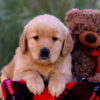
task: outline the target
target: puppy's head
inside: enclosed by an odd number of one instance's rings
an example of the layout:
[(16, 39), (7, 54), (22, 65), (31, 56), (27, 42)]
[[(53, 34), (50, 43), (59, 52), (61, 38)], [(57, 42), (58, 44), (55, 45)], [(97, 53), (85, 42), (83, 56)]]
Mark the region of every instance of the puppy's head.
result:
[(19, 45), (23, 54), (28, 50), (29, 50), (30, 54), (31, 52), (32, 57), (36, 62), (44, 64), (48, 64), (56, 62), (59, 58), (61, 56), (63, 57), (70, 53), (73, 47), (73, 42), (71, 37), (68, 32), (68, 30), (60, 20), (55, 17), (54, 16), (45, 14), (45, 15), (38, 16), (34, 18), (25, 26), (24, 31), (21, 37), (20, 36), (20, 40)]

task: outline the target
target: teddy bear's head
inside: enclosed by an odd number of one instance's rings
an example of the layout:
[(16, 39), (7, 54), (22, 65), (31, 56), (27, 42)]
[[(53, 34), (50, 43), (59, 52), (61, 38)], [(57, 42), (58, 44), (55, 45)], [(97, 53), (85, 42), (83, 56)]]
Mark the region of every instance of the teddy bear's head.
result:
[(74, 40), (75, 45), (77, 45), (78, 40), (82, 45), (87, 47), (90, 48), (100, 48), (100, 11), (98, 10), (87, 9), (83, 10), (75, 9), (73, 9), (67, 12), (65, 17), (65, 21), (67, 25), (67, 26), (69, 29)]

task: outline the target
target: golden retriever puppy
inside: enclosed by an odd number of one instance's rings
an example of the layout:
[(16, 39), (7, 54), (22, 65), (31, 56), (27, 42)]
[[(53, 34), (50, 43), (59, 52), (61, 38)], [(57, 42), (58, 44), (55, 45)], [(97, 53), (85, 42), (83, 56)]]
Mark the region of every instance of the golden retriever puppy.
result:
[(16, 80), (24, 79), (26, 83), (28, 89), (35, 94), (40, 94), (44, 89), (44, 81), (48, 81), (48, 89), (52, 96), (58, 96), (62, 93), (65, 88), (66, 83), (71, 81), (72, 80), (71, 63), (71, 58), (70, 53), (72, 50), (73, 46), (73, 42), (71, 37), (69, 34), (68, 30), (60, 20), (53, 16), (52, 15), (44, 14), (45, 15), (41, 15), (34, 18), (24, 27), (24, 30), (20, 38), (19, 45), (19, 47), (17, 48), (15, 56), (9, 64), (3, 68), (2, 73), (2, 80), (8, 78), (12, 80)]

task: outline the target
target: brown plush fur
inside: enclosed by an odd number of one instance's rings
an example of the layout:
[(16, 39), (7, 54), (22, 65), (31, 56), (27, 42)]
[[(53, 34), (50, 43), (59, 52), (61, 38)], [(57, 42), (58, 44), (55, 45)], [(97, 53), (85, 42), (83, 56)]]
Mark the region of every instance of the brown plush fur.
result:
[[(95, 49), (100, 50), (100, 42), (99, 43), (98, 47), (94, 48), (90, 48), (86, 45), (81, 43), (80, 39), (79, 38), (80, 34), (84, 34), (82, 33), (89, 31), (93, 33), (95, 36), (95, 34), (98, 35), (100, 41), (100, 39), (100, 11), (98, 10), (87, 9), (83, 10), (73, 9), (71, 10), (66, 13), (65, 20), (66, 23), (68, 28), (69, 28), (70, 32), (71, 35), (74, 41), (74, 48), (72, 54), (72, 61), (73, 65), (72, 69), (73, 75), (78, 81), (84, 76), (89, 77), (87, 78), (92, 77), (88, 80), (91, 81), (95, 81), (95, 80), (100, 82), (100, 74), (95, 75), (95, 73), (97, 66), (97, 61), (96, 57), (91, 56), (90, 53)], [(96, 80), (95, 78), (96, 75)]]
[[(48, 81), (48, 89), (52, 96), (57, 96), (61, 94), (65, 87), (66, 82), (68, 82), (72, 80), (71, 65), (71, 58), (70, 53), (72, 50), (73, 46), (73, 42), (70, 35), (69, 34), (68, 30), (60, 20), (55, 17), (54, 16), (45, 14), (46, 15), (41, 15), (34, 18), (25, 26), (24, 31), (20, 38), (19, 45), (19, 46), (16, 51), (16, 53), (13, 59), (8, 65), (3, 68), (2, 73), (2, 80), (6, 79), (7, 78), (14, 80), (17, 80), (24, 79), (26, 82), (28, 89), (35, 94), (40, 94), (44, 89), (44, 84), (43, 80)], [(40, 52), (42, 48), (47, 48), (51, 51), (50, 52), (49, 58), (45, 59), (41, 59), (40, 54)], [(53, 37), (57, 37), (57, 40), (55, 41), (54, 42)], [(33, 38), (37, 36), (39, 37), (37, 41), (35, 38)]]

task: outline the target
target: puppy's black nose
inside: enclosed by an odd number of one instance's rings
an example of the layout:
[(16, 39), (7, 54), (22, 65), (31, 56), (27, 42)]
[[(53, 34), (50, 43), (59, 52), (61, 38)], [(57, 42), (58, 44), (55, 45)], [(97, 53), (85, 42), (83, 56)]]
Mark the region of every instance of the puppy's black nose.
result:
[(95, 35), (91, 33), (90, 33), (88, 34), (87, 34), (85, 38), (86, 40), (86, 42), (91, 43), (95, 43), (97, 39), (96, 35)]
[(45, 59), (49, 57), (50, 51), (50, 50), (46, 48), (42, 48), (40, 51), (40, 57), (43, 59)]

